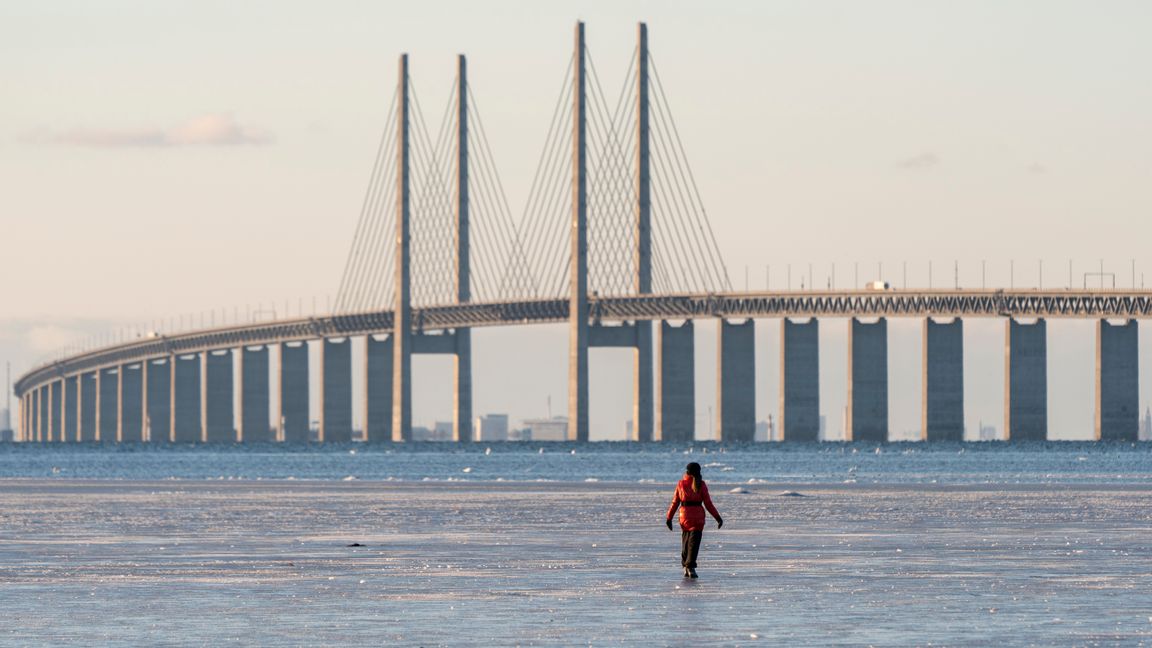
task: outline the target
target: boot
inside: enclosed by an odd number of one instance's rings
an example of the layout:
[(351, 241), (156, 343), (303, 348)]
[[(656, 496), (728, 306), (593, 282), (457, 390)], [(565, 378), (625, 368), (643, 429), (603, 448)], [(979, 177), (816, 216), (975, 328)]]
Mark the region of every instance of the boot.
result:
[(684, 576), (685, 578), (689, 578), (693, 577), (692, 573), (693, 574), (688, 567), (684, 567)]
[(687, 568), (686, 570), (689, 577), (694, 579), (699, 577), (698, 576), (695, 569), (693, 568)]

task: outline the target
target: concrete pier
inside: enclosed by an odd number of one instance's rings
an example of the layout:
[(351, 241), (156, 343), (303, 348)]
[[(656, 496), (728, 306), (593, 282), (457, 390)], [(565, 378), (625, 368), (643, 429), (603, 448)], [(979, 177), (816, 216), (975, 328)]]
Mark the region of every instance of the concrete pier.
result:
[(780, 427), (782, 441), (816, 442), (820, 440), (819, 339), (819, 322), (815, 317), (801, 324), (786, 318), (782, 321), (781, 332)]
[(463, 442), (473, 441), (472, 418), (472, 377), (471, 330), (466, 328), (455, 329), (454, 335), (456, 346), (456, 352), (454, 356), (453, 428), (454, 441)]
[(1042, 441), (1047, 439), (1047, 400), (1046, 321), (1040, 318), (1033, 324), (1022, 324), (1012, 319), (1007, 319), (1006, 324), (1005, 378), (1007, 383), (1005, 391), (1005, 430), (1007, 439), (1013, 441)]
[(234, 418), (234, 378), (233, 353), (231, 349), (222, 351), (207, 352), (203, 354), (203, 392), (204, 396), (202, 408), (203, 437), (207, 443), (233, 443), (237, 442)]
[(62, 383), (58, 379), (49, 384), (48, 388), (49, 394), (50, 441), (55, 442), (63, 442), (63, 437), (62, 412), (63, 394)]
[(310, 442), (309, 395), (309, 365), (308, 342), (284, 343), (279, 344), (280, 362), (280, 376), (279, 385), (280, 393), (279, 414), (277, 422), (280, 428), (280, 435), (282, 442), (300, 444)]
[(198, 443), (203, 441), (202, 408), (202, 361), (200, 355), (172, 356), (170, 362), (172, 387), (171, 394), (171, 418), (172, 438), (175, 443)]
[(887, 321), (882, 318), (872, 324), (865, 323), (856, 318), (851, 318), (849, 331), (848, 406), (847, 436), (849, 441), (884, 442), (888, 441), (889, 425), (888, 402), (888, 364)]
[(77, 402), (78, 376), (70, 376), (62, 379), (62, 431), (64, 440), (68, 442), (73, 443), (77, 441)]
[(666, 321), (660, 321), (656, 377), (654, 441), (689, 442), (695, 439), (695, 404), (694, 325), (690, 319), (678, 327)]
[(320, 399), (320, 441), (326, 443), (345, 443), (351, 441), (352, 421), (352, 384), (351, 339), (345, 338), (340, 340), (324, 339), (321, 343), (321, 373), (322, 381)]
[(47, 387), (42, 387), (36, 390), (37, 398), (37, 441), (44, 444), (50, 440), (50, 421), (49, 414), (50, 408)]
[(78, 431), (79, 435), (78, 440), (82, 442), (93, 442), (97, 440), (97, 388), (98, 384), (95, 373), (86, 373), (79, 376), (78, 404), (77, 408), (78, 412), (77, 420), (79, 427)]
[(393, 352), (391, 335), (379, 340), (369, 334), (366, 339), (364, 413), (364, 422), (367, 441), (373, 443), (392, 441), (392, 368)]
[(1096, 335), (1096, 355), (1095, 436), (1097, 440), (1134, 442), (1138, 440), (1139, 424), (1139, 358), (1138, 325), (1136, 320), (1129, 320), (1122, 324), (1112, 324), (1105, 320), (1098, 320)]
[(959, 442), (964, 440), (964, 382), (963, 359), (963, 321), (958, 318), (946, 323), (939, 323), (930, 318), (926, 318), (923, 325), (922, 344), (922, 439), (928, 441), (942, 441)]
[(755, 357), (754, 320), (750, 319), (741, 324), (733, 324), (721, 318), (718, 333), (717, 374), (717, 440), (724, 442), (753, 442), (755, 435)]
[(146, 366), (145, 387), (146, 394), (145, 401), (146, 420), (144, 426), (148, 433), (147, 440), (152, 443), (168, 443), (172, 442), (171, 425), (171, 407), (172, 399), (171, 388), (172, 372), (169, 365), (170, 359), (166, 359), (149, 361)]
[(113, 443), (118, 442), (118, 417), (119, 411), (118, 390), (118, 369), (104, 369), (99, 371), (98, 398), (98, 414), (99, 440), (104, 443)]
[(120, 409), (118, 416), (118, 438), (121, 443), (138, 443), (143, 441), (144, 412), (143, 407), (143, 373), (142, 364), (134, 365), (121, 365), (118, 374), (119, 399)]
[(242, 347), (240, 351), (240, 383), (239, 441), (246, 443), (256, 443), (269, 442), (275, 439), (269, 420), (270, 404), (270, 369), (268, 347), (262, 346), (253, 348)]

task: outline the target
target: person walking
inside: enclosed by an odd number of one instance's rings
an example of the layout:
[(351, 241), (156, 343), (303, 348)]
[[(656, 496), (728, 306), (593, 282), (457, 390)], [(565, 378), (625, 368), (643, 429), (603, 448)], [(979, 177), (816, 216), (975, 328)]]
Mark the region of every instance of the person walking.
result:
[(696, 568), (698, 555), (706, 520), (704, 509), (717, 521), (717, 529), (723, 528), (723, 520), (710, 498), (707, 486), (702, 478), (700, 464), (693, 462), (687, 465), (685, 474), (676, 487), (673, 499), (666, 516), (666, 525), (669, 530), (673, 529), (672, 517), (680, 509), (679, 521), (682, 532), (682, 565), (684, 569), (684, 577), (697, 578)]

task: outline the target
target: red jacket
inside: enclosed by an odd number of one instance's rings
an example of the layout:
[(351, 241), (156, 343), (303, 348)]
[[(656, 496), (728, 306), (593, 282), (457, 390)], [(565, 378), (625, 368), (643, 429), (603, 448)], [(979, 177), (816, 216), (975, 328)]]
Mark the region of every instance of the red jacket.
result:
[(685, 476), (677, 485), (674, 496), (666, 517), (671, 520), (677, 509), (680, 508), (680, 525), (683, 531), (695, 531), (704, 529), (706, 519), (704, 511), (705, 508), (717, 521), (721, 517), (711, 500), (706, 483), (701, 480), (698, 492), (693, 490), (693, 477)]

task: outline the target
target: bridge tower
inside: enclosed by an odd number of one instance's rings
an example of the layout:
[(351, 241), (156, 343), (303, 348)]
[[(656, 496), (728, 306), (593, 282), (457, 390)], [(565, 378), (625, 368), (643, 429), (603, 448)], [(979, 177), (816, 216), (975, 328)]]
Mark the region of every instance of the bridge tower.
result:
[(394, 274), (393, 369), (393, 387), (392, 433), (394, 442), (411, 440), (411, 381), (412, 325), (410, 279), (410, 223), (411, 207), (410, 184), (410, 104), (407, 54), (402, 54), (399, 60), (396, 153), (396, 204)]
[(568, 441), (586, 442), (589, 438), (588, 407), (589, 385), (589, 316), (587, 286), (588, 272), (587, 173), (587, 139), (585, 43), (584, 22), (577, 22), (575, 29), (575, 53), (573, 58), (572, 157), (571, 200), (569, 324), (570, 328)]
[[(648, 54), (647, 25), (639, 22), (638, 29), (636, 91), (636, 106), (637, 114), (635, 124), (636, 151), (635, 160), (635, 191), (636, 231), (635, 290), (638, 295), (652, 294), (651, 191)], [(654, 419), (653, 402), (653, 333), (651, 320), (636, 321), (636, 345), (634, 353), (633, 427), (634, 440), (644, 442), (653, 440)]]
[[(463, 54), (458, 56), (457, 104), (456, 211), (456, 297), (459, 304), (471, 302), (470, 277), (470, 210), (469, 177), (467, 60)], [(453, 418), (453, 432), (455, 441), (469, 441), (473, 438), (472, 419), (471, 331), (467, 328), (456, 328), (455, 333), (455, 373)]]

